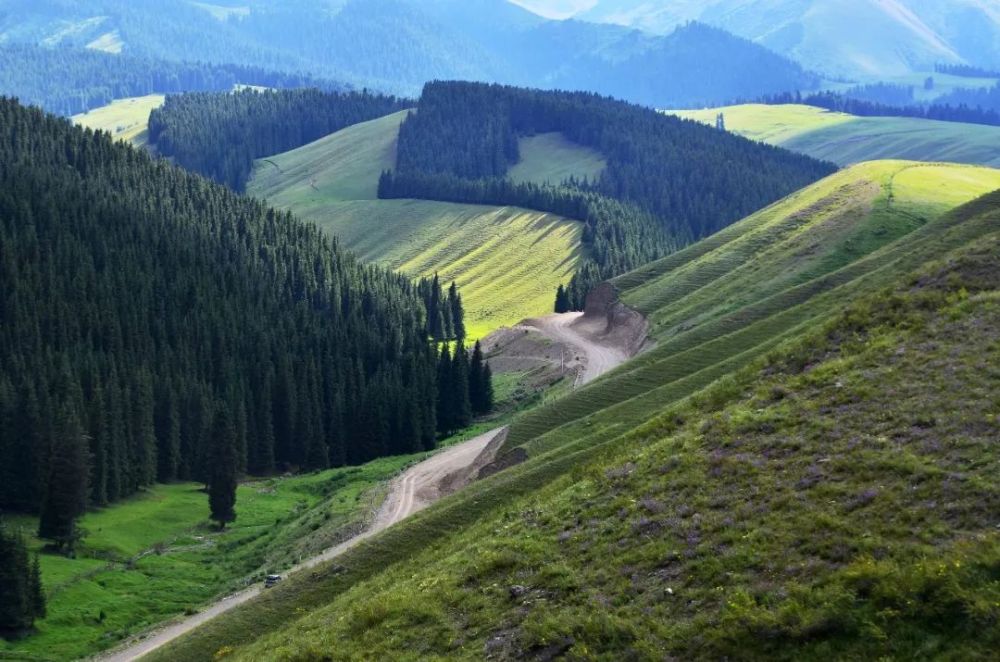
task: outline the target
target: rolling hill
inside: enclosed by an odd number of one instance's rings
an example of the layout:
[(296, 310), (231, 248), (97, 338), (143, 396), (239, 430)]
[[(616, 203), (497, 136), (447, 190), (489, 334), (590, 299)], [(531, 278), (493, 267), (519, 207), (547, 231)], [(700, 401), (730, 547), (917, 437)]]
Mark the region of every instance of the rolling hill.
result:
[[(1000, 9), (995, 2), (980, 0), (841, 0), (834, 2), (819, 0), (753, 0), (749, 2), (733, 0), (685, 0), (667, 3), (652, 3), (645, 0), (598, 0), (582, 4), (571, 14), (578, 18), (630, 26), (654, 32), (666, 33), (687, 21), (696, 20), (715, 25), (766, 46), (815, 70), (838, 75), (880, 77), (902, 75), (916, 71), (932, 71), (936, 63), (967, 63), (994, 68), (1000, 66)], [(540, 6), (547, 4), (542, 0), (534, 0)]]
[(751, 139), (761, 141), (842, 165), (882, 159), (897, 159), (962, 163), (1000, 167), (1000, 127), (912, 118), (886, 117), (858, 117), (804, 105), (772, 105), (748, 104), (695, 111), (675, 111), (678, 116), (713, 125), (719, 112), (724, 115), (727, 130)]
[[(376, 120), (356, 125), (298, 149), (257, 161), (247, 192), (320, 225), (360, 257), (415, 276), (439, 274), (447, 282), (456, 280), (462, 291), (470, 338), (480, 338), (498, 327), (550, 312), (555, 289), (574, 275), (584, 255), (581, 245), (582, 224), (555, 215), (511, 207), (496, 207), (413, 200), (379, 200), (376, 192), (380, 173), (395, 166), (395, 150), (399, 126), (407, 110)], [(602, 165), (599, 155), (556, 136), (546, 135), (525, 139), (527, 149), (520, 167), (521, 176), (548, 178), (559, 174), (592, 175)], [(550, 155), (545, 146), (559, 146)]]
[[(859, 165), (825, 179), (691, 247), (614, 281), (622, 300), (649, 317), (655, 346), (618, 370), (515, 421), (500, 460), (516, 465), (468, 488), (318, 570), (224, 616), (154, 655), (153, 659), (207, 659), (225, 647), (233, 659), (365, 654), (393, 657), (473, 658), (563, 654), (691, 657), (694, 647), (721, 657), (751, 650), (783, 657), (837, 653), (849, 656), (907, 655), (921, 645), (944, 646), (958, 638), (969, 654), (980, 654), (994, 642), (967, 635), (994, 612), (958, 608), (994, 599), (980, 581), (996, 567), (998, 552), (989, 505), (999, 497), (988, 477), (997, 464), (992, 453), (971, 464), (965, 459), (988, 446), (996, 371), (983, 369), (997, 348), (989, 329), (996, 314), (999, 196), (972, 200), (1000, 185), (1000, 172), (974, 167), (885, 162)], [(868, 617), (894, 605), (899, 618), (874, 622), (886, 636), (858, 637)], [(929, 570), (947, 561), (949, 585), (962, 590), (937, 592)], [(932, 609), (945, 604), (957, 607), (952, 620), (935, 622)], [(931, 597), (927, 612), (907, 601), (917, 594)], [(948, 508), (933, 507), (930, 499), (948, 489)], [(935, 259), (972, 247), (972, 251), (930, 268)], [(927, 642), (928, 623), (941, 635)], [(773, 565), (790, 553), (792, 563)]]

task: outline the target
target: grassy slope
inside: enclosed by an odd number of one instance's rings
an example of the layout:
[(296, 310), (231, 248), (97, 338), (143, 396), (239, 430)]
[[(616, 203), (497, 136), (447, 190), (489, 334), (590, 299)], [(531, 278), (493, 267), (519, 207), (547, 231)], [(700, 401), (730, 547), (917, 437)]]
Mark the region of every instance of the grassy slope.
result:
[[(341, 558), (337, 566), (318, 570), (308, 581), (294, 582), (211, 623), (158, 654), (153, 659), (208, 659), (223, 647), (245, 644), (268, 632), (291, 628), (297, 610), (320, 609), (360, 584), (367, 593), (396, 580), (385, 572), (395, 566), (434, 587), (446, 577), (421, 572), (410, 560), (429, 549), (431, 555), (451, 553), (449, 542), (480, 521), (489, 521), (500, 513), (518, 513), (517, 499), (528, 498), (566, 475), (581, 480), (580, 466), (624, 444), (622, 436), (716, 380), (747, 365), (786, 339), (803, 333), (830, 319), (847, 301), (879, 289), (927, 261), (998, 229), (996, 216), (980, 216), (967, 209), (960, 214), (943, 214), (945, 204), (929, 204), (925, 190), (931, 181), (976, 182), (951, 198), (948, 205), (1000, 186), (1000, 173), (965, 167), (924, 167), (901, 163), (872, 164), (842, 172), (701, 243), (618, 281), (627, 299), (655, 318), (658, 346), (612, 374), (554, 403), (528, 413), (514, 424), (508, 448), (522, 445), (529, 453), (528, 461), (447, 499), (403, 525), (395, 527)], [(750, 301), (716, 305), (703, 318), (678, 327), (669, 323), (672, 314), (698, 299), (713, 303), (712, 288), (747, 279), (748, 270), (759, 264), (771, 268), (770, 285), (760, 284)], [(441, 605), (428, 604), (428, 612), (406, 609), (394, 597), (378, 595), (370, 603), (373, 627), (399, 617), (402, 625), (425, 618), (433, 626)], [(293, 632), (303, 640), (301, 651), (320, 640), (313, 620)], [(383, 645), (412, 645), (412, 633), (404, 627), (399, 637), (387, 636)], [(512, 534), (519, 529), (506, 529), (508, 545), (533, 544)], [(486, 555), (484, 563), (506, 564), (505, 558)], [(556, 574), (564, 574), (557, 563), (546, 560)], [(768, 247), (781, 247), (778, 253), (763, 254)], [(670, 295), (661, 300), (654, 295), (660, 289)], [(813, 247), (812, 236), (825, 240)], [(658, 289), (643, 287), (658, 280)]]
[(106, 106), (72, 117), (73, 122), (86, 127), (111, 133), (116, 138), (141, 146), (148, 142), (148, 123), (150, 112), (163, 104), (165, 97), (161, 95), (149, 95), (147, 96), (117, 100)]
[(995, 332), (1000, 322), (1000, 235), (994, 234), (974, 250), (902, 283), (896, 291), (865, 299), (830, 324), (790, 344), (689, 401), (660, 413), (602, 455), (409, 561), (347, 591), (324, 608), (238, 652), (236, 659), (420, 659), (545, 658), (566, 653), (570, 659), (989, 659), (1000, 643), (1000, 537), (994, 517), (999, 507), (1000, 349)]
[(712, 125), (719, 111), (724, 114), (728, 130), (739, 134), (843, 165), (878, 159), (904, 159), (1000, 166), (1000, 127), (996, 127), (908, 118), (877, 117), (863, 118), (801, 105), (774, 106), (751, 104), (716, 109), (676, 112), (681, 116)]
[[(377, 184), (380, 173), (395, 164), (396, 134), (405, 112), (360, 124), (293, 151), (258, 161), (248, 191), (319, 225), (340, 238), (343, 244), (367, 261), (377, 262), (416, 276), (439, 272), (442, 278), (459, 282), (467, 313), (467, 326), (471, 338), (481, 337), (497, 327), (549, 312), (556, 286), (569, 280), (583, 257), (580, 241), (582, 225), (557, 216), (510, 207), (503, 208), (409, 200), (377, 201)], [(566, 159), (559, 159), (557, 168), (568, 167)], [(538, 173), (546, 168), (531, 166)]]
[[(40, 556), (44, 586), (48, 597), (48, 617), (39, 622), (37, 634), (18, 642), (0, 643), (0, 659), (29, 655), (42, 659), (73, 659), (113, 645), (119, 640), (148, 626), (202, 605), (218, 595), (240, 588), (268, 572), (279, 571), (338, 542), (354, 531), (379, 495), (378, 486), (418, 457), (414, 456), (380, 460), (360, 468), (339, 469), (295, 478), (263, 480), (242, 485), (237, 492), (237, 521), (222, 535), (209, 525), (207, 498), (200, 485), (189, 483), (157, 486), (128, 501), (84, 516), (82, 526), (87, 533), (75, 559), (44, 553)], [(37, 529), (37, 520), (21, 516), (12, 522), (29, 533)], [(43, 542), (31, 537), (30, 546), (41, 551)]]
[(576, 144), (565, 138), (561, 133), (555, 132), (520, 139), (519, 146), (521, 161), (510, 170), (509, 177), (516, 182), (545, 182), (557, 184), (571, 177), (592, 180), (598, 177), (606, 166), (606, 162), (599, 152)]

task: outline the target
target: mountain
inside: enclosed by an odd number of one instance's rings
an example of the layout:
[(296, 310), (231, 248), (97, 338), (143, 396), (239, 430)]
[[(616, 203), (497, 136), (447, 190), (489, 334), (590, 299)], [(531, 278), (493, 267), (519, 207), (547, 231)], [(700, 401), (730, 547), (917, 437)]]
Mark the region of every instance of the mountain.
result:
[[(997, 642), (995, 573), (1000, 560), (996, 523), (995, 371), (1000, 197), (977, 198), (1000, 185), (997, 171), (971, 167), (880, 161), (843, 170), (690, 247), (614, 281), (622, 303), (646, 315), (655, 345), (608, 375), (514, 420), (493, 474), (242, 609), (227, 613), (153, 654), (151, 660), (209, 659), (220, 649), (233, 658), (523, 659), (590, 658), (876, 659), (955, 654), (962, 659), (986, 659)], [(594, 296), (592, 315), (615, 320), (624, 309)]]
[(931, 71), (936, 63), (964, 63), (993, 68), (1000, 66), (1000, 3), (995, 0), (839, 0), (683, 0), (667, 3), (650, 2), (646, 0), (597, 0), (593, 5), (574, 12), (576, 18), (629, 26), (656, 33), (667, 33), (686, 21), (698, 20), (723, 28), (783, 54), (814, 70), (841, 76), (894, 76), (919, 71)]
[(161, 60), (237, 64), (314, 76), (416, 97), (425, 82), (442, 79), (462, 79), (552, 88), (577, 88), (618, 96), (643, 104), (670, 107), (716, 104), (738, 98), (817, 87), (819, 78), (782, 56), (721, 31), (693, 27), (660, 37), (613, 25), (546, 19), (503, 0), (339, 0), (335, 2), (252, 0), (236, 9), (184, 0), (92, 0), (84, 4), (62, 0), (10, 0), (0, 12), (0, 43), (25, 42), (106, 50)]

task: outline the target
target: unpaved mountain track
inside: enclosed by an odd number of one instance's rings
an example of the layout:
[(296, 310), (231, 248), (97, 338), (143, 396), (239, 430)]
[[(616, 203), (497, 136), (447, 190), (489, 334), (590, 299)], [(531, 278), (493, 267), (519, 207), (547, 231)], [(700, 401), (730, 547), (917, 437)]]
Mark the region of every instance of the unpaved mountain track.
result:
[[(464, 480), (469, 480), (470, 468), (492, 460), (483, 456), (495, 451), (499, 444), (490, 444), (507, 429), (500, 428), (442, 451), (405, 471), (392, 482), (389, 493), (369, 527), (358, 535), (288, 570), (286, 575), (310, 568), (332, 559), (370, 537), (430, 505), (443, 496), (461, 487)], [(614, 345), (612, 340), (603, 333), (607, 321), (600, 319), (587, 319), (581, 312), (551, 315), (525, 321), (522, 326), (533, 328), (553, 341), (565, 344), (579, 354), (583, 368), (577, 376), (577, 386), (587, 383), (619, 365), (629, 358), (628, 350)], [(217, 616), (247, 602), (262, 592), (259, 584), (219, 600), (203, 611), (160, 629), (119, 649), (95, 658), (103, 662), (131, 662), (159, 648)]]
[(578, 377), (577, 386), (584, 385), (621, 364), (629, 358), (627, 351), (608, 342), (602, 338), (602, 332), (606, 325), (606, 321), (602, 319), (586, 319), (583, 313), (575, 313), (556, 314), (525, 321), (525, 326), (533, 327), (549, 338), (573, 347), (582, 352), (585, 359), (585, 367)]
[[(503, 432), (503, 427), (444, 450), (405, 471), (392, 482), (389, 493), (369, 527), (362, 533), (288, 570), (286, 576), (310, 568), (334, 558), (368, 538), (430, 505), (440, 497), (439, 485), (444, 478), (473, 464), (495, 437)], [(157, 649), (215, 617), (251, 600), (263, 590), (258, 584), (221, 599), (203, 611), (160, 629), (143, 638), (96, 658), (104, 662), (130, 662)]]

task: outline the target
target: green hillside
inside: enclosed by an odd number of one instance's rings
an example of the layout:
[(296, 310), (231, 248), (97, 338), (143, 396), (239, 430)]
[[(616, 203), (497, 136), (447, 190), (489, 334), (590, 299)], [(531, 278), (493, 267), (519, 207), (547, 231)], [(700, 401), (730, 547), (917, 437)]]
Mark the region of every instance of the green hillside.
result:
[[(1000, 537), (994, 516), (1000, 506), (1000, 449), (996, 443), (1000, 349), (993, 330), (1000, 324), (1000, 236), (995, 231), (975, 249), (950, 256), (886, 293), (865, 298), (832, 320), (691, 400), (654, 414), (642, 428), (627, 433), (597, 458), (579, 463), (572, 473), (484, 518), (464, 531), (336, 597), (328, 606), (238, 652), (232, 659), (484, 659), (634, 659), (989, 659), (1000, 643), (1000, 582)], [(988, 213), (997, 231), (997, 197)]]
[[(294, 582), (203, 627), (153, 659), (207, 659), (225, 646), (240, 646), (273, 632), (248, 648), (237, 648), (235, 659), (254, 659), (265, 650), (294, 659), (368, 651), (386, 658), (482, 657), (484, 648), (502, 657), (558, 648), (586, 658), (653, 642), (659, 653), (691, 657), (684, 645), (711, 644), (718, 657), (734, 653), (723, 644), (745, 641), (746, 594), (775, 612), (761, 611), (761, 628), (783, 635), (782, 625), (795, 624), (794, 600), (804, 593), (797, 584), (774, 584), (787, 592), (760, 593), (767, 563), (782, 557), (773, 548), (812, 534), (795, 527), (813, 522), (830, 535), (796, 551), (810, 569), (819, 551), (841, 554), (843, 564), (861, 562), (860, 553), (881, 546), (880, 538), (852, 547), (868, 528), (860, 526), (856, 537), (832, 536), (845, 528), (832, 506), (800, 517), (801, 501), (773, 488), (797, 483), (766, 462), (758, 468), (735, 451), (755, 430), (768, 435), (777, 459), (802, 448), (803, 467), (840, 468), (807, 454), (851, 442), (849, 434), (812, 447), (789, 440), (800, 430), (789, 424), (786, 437), (767, 415), (745, 373), (732, 377), (787, 341), (805, 349), (822, 347), (823, 330), (848, 304), (876, 294), (930, 262), (1000, 230), (997, 196), (953, 211), (949, 208), (1000, 187), (1000, 170), (889, 162), (866, 164), (840, 172), (687, 249), (615, 281), (625, 300), (652, 318), (656, 346), (611, 374), (515, 420), (504, 452), (519, 451), (525, 461), (454, 496), (361, 546), (305, 582)], [(725, 523), (725, 516), (752, 521), (727, 499), (758, 505), (753, 493), (777, 500), (748, 531)], [(836, 483), (820, 499), (865, 495), (872, 474), (860, 472), (856, 483)], [(840, 383), (872, 396), (881, 377), (863, 369)], [(899, 553), (900, 566), (879, 566), (885, 575), (917, 573), (913, 547)], [(960, 299), (979, 287), (961, 274), (939, 280)], [(810, 370), (832, 394), (838, 393), (836, 358), (828, 367)], [(822, 622), (822, 603), (800, 608), (804, 632)], [(713, 502), (712, 480), (733, 469), (742, 471)], [(896, 527), (878, 529), (891, 550), (904, 544)], [(897, 503), (901, 481), (879, 482), (889, 504)], [(703, 423), (700, 412), (733, 407), (715, 423)], [(931, 358), (951, 358), (954, 341), (936, 346)], [(873, 341), (871, 350), (895, 352), (900, 347), (888, 341)], [(921, 355), (904, 353), (911, 371), (924, 368)], [(734, 639), (716, 638), (711, 627), (731, 626)], [(797, 405), (799, 384), (790, 382), (793, 395), (773, 398)], [(978, 565), (955, 581), (975, 585)], [(741, 608), (729, 617), (717, 610), (728, 601)], [(907, 461), (890, 442), (891, 451), (883, 460)], [(692, 404), (686, 399), (728, 375)], [(685, 597), (670, 606), (666, 587)], [(644, 602), (646, 593), (666, 601), (658, 606)], [(921, 383), (901, 371), (898, 384)], [(837, 580), (817, 565), (815, 578)], [(631, 605), (658, 616), (638, 618)], [(971, 357), (997, 350), (977, 345)], [(862, 305), (875, 306), (892, 298), (880, 296)], [(969, 492), (962, 497), (981, 501), (984, 493)], [(975, 389), (996, 375), (976, 377)], [(296, 609), (316, 612), (298, 621)], [(903, 324), (900, 333), (926, 330)], [(650, 657), (650, 649), (638, 648), (636, 657)], [(761, 394), (783, 392), (766, 384)], [(859, 417), (859, 430), (874, 429)], [(811, 586), (811, 570), (799, 576)]]
[(570, 178), (593, 180), (600, 175), (607, 163), (599, 152), (579, 145), (567, 139), (561, 133), (553, 132), (518, 139), (521, 161), (510, 169), (508, 177), (517, 182), (553, 183), (557, 184)]
[(110, 104), (73, 117), (72, 121), (76, 124), (92, 129), (106, 131), (116, 138), (141, 146), (148, 142), (148, 124), (150, 112), (164, 103), (165, 95), (154, 95), (116, 100)]
[[(248, 193), (268, 199), (269, 203), (316, 222), (364, 260), (376, 262), (415, 276), (439, 274), (444, 280), (456, 280), (461, 289), (471, 338), (480, 338), (496, 328), (551, 311), (553, 294), (559, 284), (568, 282), (583, 260), (581, 244), (582, 224), (554, 215), (511, 207), (496, 207), (413, 200), (377, 200), (378, 175), (395, 165), (396, 136), (406, 111), (354, 126), (295, 150), (256, 162)], [(526, 167), (535, 177), (564, 172), (590, 176), (599, 162), (590, 150), (563, 145), (549, 165), (530, 141), (526, 154)], [(553, 144), (551, 136), (534, 138)]]
[(859, 117), (808, 106), (750, 104), (695, 111), (676, 111), (676, 115), (713, 125), (717, 115), (723, 113), (728, 130), (749, 138), (762, 141), (842, 165), (881, 159), (900, 159), (1000, 166), (1000, 127), (910, 118), (886, 117)]

